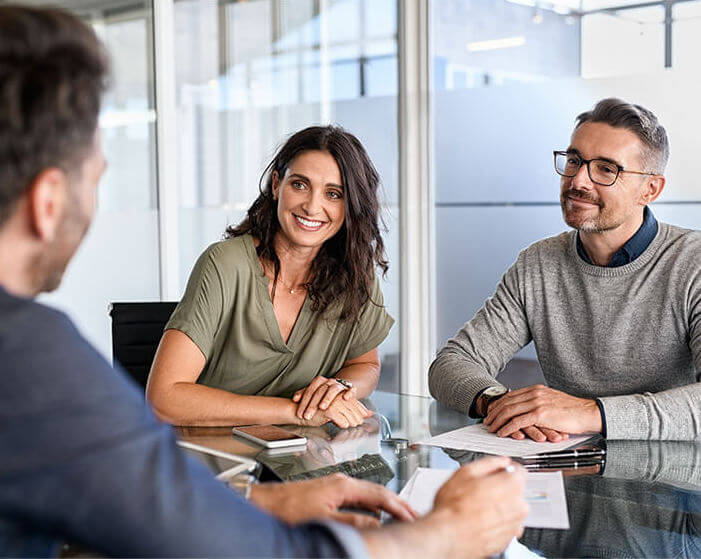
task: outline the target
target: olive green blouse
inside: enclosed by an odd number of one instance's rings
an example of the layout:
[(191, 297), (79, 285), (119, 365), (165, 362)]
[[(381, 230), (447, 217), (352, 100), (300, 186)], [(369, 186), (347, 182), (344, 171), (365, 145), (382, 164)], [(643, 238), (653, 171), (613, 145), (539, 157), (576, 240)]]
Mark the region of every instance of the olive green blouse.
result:
[(184, 295), (165, 328), (183, 331), (197, 345), (207, 359), (198, 383), (240, 394), (291, 397), (295, 391), (306, 386), (318, 375), (330, 377), (336, 374), (347, 360), (355, 358), (375, 348), (386, 338), (394, 321), (385, 309), (378, 279), (374, 281), (370, 300), (364, 305), (355, 321), (330, 320), (311, 310), (309, 298), (305, 300), (286, 344), (282, 338), (268, 290), (269, 279), (263, 274), (252, 237), (245, 235), (213, 244), (197, 259)]

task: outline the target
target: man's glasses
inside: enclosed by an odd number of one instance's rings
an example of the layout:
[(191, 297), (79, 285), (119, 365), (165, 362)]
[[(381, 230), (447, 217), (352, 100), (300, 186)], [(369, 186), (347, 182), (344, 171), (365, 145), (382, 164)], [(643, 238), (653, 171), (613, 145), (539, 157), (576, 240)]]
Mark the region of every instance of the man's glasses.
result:
[(633, 174), (654, 176), (657, 173), (651, 173), (638, 171), (628, 170), (621, 166), (608, 160), (598, 159), (586, 160), (574, 153), (563, 151), (554, 151), (554, 162), (555, 170), (559, 175), (570, 178), (575, 176), (579, 171), (582, 165), (586, 164), (589, 177), (593, 183), (603, 186), (610, 186), (614, 184), (621, 172), (633, 173)]

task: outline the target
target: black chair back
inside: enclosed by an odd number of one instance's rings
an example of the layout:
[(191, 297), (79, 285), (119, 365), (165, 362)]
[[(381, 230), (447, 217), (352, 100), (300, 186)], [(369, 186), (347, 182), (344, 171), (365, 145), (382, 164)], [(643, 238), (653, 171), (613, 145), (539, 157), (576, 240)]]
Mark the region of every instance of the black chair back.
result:
[(112, 336), (113, 362), (119, 362), (135, 381), (145, 388), (151, 366), (165, 326), (178, 303), (172, 302), (139, 302), (131, 303), (115, 302), (110, 305), (109, 312), (112, 322)]

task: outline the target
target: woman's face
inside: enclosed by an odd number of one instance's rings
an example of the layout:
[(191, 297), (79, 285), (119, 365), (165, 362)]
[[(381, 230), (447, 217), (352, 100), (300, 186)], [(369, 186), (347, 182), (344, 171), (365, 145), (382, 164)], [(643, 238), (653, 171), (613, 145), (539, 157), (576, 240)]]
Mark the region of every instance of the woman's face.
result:
[(314, 150), (303, 152), (296, 156), (289, 165), (283, 177), (279, 177), (275, 172), (273, 176), (273, 194), (278, 200), (277, 214), (282, 233), (291, 244), (302, 247), (319, 247), (337, 233), (343, 224), (345, 213), (344, 187), (342, 183), (340, 170), (335, 160), (328, 152)]

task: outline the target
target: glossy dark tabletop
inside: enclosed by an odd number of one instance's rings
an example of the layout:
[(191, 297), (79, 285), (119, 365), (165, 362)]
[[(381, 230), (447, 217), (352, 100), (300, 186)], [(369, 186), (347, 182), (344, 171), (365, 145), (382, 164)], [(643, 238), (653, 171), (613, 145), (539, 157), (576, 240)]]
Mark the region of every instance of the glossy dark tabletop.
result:
[[(607, 456), (604, 470), (564, 470), (570, 530), (526, 529), (520, 541), (533, 551), (548, 557), (701, 557), (701, 442), (605, 441)], [(315, 428), (285, 427), (308, 438), (306, 450), (281, 450), (268, 451), (232, 436), (230, 428), (178, 428), (179, 434), (185, 440), (222, 451), (255, 458), (282, 479), (298, 479), (338, 470), (383, 484), (398, 493), (418, 467), (453, 469), (482, 455), (476, 453), (410, 444), (474, 422), (465, 415), (447, 409), (432, 399), (377, 391), (367, 401), (367, 406), (376, 413), (357, 428), (342, 430), (331, 425)]]

